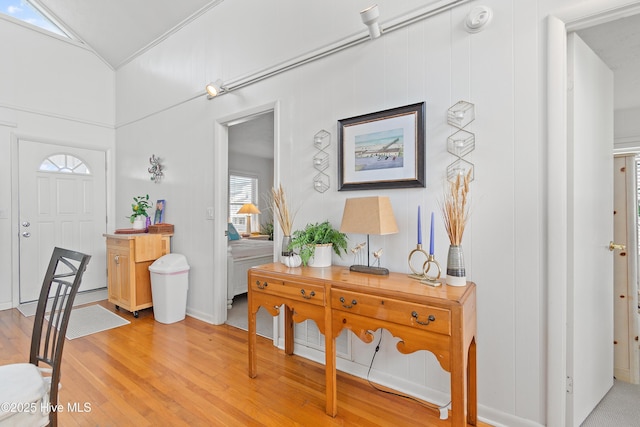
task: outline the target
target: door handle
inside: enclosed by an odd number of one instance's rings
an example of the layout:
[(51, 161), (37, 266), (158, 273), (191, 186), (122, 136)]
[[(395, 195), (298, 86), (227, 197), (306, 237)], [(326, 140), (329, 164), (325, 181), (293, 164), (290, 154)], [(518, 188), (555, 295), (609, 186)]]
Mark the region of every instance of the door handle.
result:
[(27, 238), (31, 236), (31, 233), (29, 232), (23, 232), (22, 235), (23, 237)]
[(610, 251), (619, 250), (623, 251), (626, 250), (626, 246), (623, 244), (616, 244), (612, 241), (610, 241), (609, 248)]

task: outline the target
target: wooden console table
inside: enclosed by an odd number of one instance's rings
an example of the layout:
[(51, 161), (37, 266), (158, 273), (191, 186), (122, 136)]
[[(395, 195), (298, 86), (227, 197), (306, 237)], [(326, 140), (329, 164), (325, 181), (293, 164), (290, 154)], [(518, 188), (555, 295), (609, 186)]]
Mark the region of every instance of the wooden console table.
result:
[(452, 426), (476, 425), (477, 419), (476, 368), (476, 303), (475, 284), (469, 282), (466, 287), (453, 287), (449, 286), (431, 287), (423, 285), (404, 274), (392, 273), (388, 276), (378, 276), (348, 271), (348, 267), (338, 266), (322, 268), (301, 267), (290, 269), (279, 262), (251, 268), (248, 273), (249, 337), (249, 377), (254, 378), (257, 374), (256, 331), (256, 314), (261, 305), (273, 316), (278, 315), (283, 304), (285, 317), (285, 354), (293, 355), (293, 323), (312, 319), (325, 337), (326, 414), (333, 416), (337, 414), (336, 361), (335, 339), (345, 327), (366, 343), (373, 341), (372, 331), (382, 327), (401, 339), (397, 344), (397, 350), (406, 354), (421, 350), (428, 350), (434, 354), (442, 367), (451, 374), (451, 410)]

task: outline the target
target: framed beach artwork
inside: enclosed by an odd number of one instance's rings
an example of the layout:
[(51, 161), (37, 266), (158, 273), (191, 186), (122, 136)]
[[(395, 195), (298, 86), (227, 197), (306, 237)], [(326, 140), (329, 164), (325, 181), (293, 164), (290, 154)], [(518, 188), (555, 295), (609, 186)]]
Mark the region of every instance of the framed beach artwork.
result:
[(425, 186), (425, 133), (424, 128), (425, 102), (414, 104), (350, 118), (338, 120), (338, 191), (353, 190), (408, 188)]

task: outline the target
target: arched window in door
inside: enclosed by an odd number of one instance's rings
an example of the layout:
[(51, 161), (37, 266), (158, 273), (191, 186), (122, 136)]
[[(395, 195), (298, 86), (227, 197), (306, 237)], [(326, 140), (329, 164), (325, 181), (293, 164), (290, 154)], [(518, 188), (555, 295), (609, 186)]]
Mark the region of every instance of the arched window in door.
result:
[(40, 171), (65, 173), (91, 175), (90, 171), (86, 164), (80, 159), (72, 155), (60, 153), (61, 154), (55, 154), (48, 157), (42, 162), (39, 168)]

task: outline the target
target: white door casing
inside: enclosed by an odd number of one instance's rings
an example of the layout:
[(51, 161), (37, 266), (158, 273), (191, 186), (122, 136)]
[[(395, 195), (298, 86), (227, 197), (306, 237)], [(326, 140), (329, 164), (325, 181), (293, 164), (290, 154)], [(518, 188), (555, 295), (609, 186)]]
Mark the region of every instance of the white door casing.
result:
[[(21, 139), (18, 141), (19, 189), (19, 250), (20, 304), (38, 299), (44, 273), (54, 247), (58, 246), (92, 255), (92, 259), (87, 268), (80, 291), (106, 287), (105, 244), (102, 235), (106, 230), (106, 192), (105, 151), (85, 149)], [(89, 169), (90, 174), (80, 174), (39, 170), (44, 159), (57, 154), (67, 154), (81, 160)]]
[(578, 426), (589, 414), (613, 384), (613, 257), (608, 247), (613, 235), (613, 73), (587, 45), (573, 32), (567, 35), (567, 63), (568, 85), (567, 97), (568, 125), (567, 131), (568, 149), (568, 213), (567, 328), (567, 376), (569, 380), (567, 399), (567, 425)]

